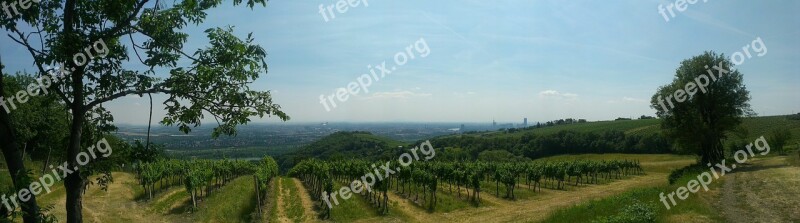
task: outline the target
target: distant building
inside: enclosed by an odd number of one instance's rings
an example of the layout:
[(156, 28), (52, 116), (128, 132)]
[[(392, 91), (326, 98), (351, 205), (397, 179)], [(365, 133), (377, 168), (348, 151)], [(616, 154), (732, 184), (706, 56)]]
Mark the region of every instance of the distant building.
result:
[(493, 127), (497, 126), (497, 124), (495, 120), (493, 118), (493, 124), (492, 125)]
[(527, 118), (524, 118), (523, 125), (523, 126), (527, 126), (528, 125)]
[(465, 125), (463, 124), (461, 124), (460, 129), (462, 131), (464, 131), (465, 127)]

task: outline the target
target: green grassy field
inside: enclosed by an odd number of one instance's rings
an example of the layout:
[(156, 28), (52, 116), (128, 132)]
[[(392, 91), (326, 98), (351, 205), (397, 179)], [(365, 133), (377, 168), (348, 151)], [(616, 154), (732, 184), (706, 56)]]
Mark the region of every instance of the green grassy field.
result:
[(233, 180), (217, 191), (211, 194), (203, 203), (195, 214), (197, 222), (250, 222), (256, 212), (257, 203), (254, 188), (253, 178), (250, 176), (243, 176)]
[[(180, 213), (184, 212), (189, 208), (191, 204), (189, 199), (191, 195), (181, 186), (176, 186), (169, 189), (152, 201), (150, 204), (151, 209), (155, 212), (162, 214), (176, 213)], [(178, 207), (173, 209), (173, 205), (178, 202), (183, 201), (181, 200), (185, 200), (184, 204)]]
[[(337, 205), (331, 201), (334, 206), (331, 210), (331, 220), (335, 222), (351, 222), (360, 219), (365, 219), (372, 218), (380, 216), (376, 208), (372, 207), (361, 195), (353, 194), (351, 198), (346, 200), (340, 199)], [(341, 188), (344, 184), (339, 183), (335, 183), (333, 188)]]
[[(659, 200), (659, 194), (674, 191), (681, 186), (685, 186), (690, 180), (695, 179), (699, 172), (694, 172), (683, 175), (675, 184), (655, 187), (639, 188), (628, 191), (620, 195), (591, 201), (568, 208), (555, 211), (543, 222), (550, 223), (595, 222), (649, 222), (653, 220), (657, 222), (675, 222), (687, 216), (706, 218), (702, 222), (709, 220), (718, 222), (722, 220), (718, 213), (713, 209), (706, 196), (690, 196), (685, 200), (667, 210)], [(653, 155), (637, 157), (656, 162), (667, 162), (674, 159), (680, 159), (680, 157), (672, 157)], [(712, 190), (720, 184), (712, 182), (709, 186)], [(652, 171), (660, 169), (646, 168)]]
[(792, 138), (787, 142), (787, 147), (791, 149), (799, 149), (800, 145), (800, 120), (791, 120), (784, 117), (786, 116), (769, 116), (767, 117), (763, 117), (745, 118), (742, 125), (748, 132), (747, 138), (754, 140), (761, 136), (769, 136), (771, 132), (777, 129), (788, 129), (792, 134)]

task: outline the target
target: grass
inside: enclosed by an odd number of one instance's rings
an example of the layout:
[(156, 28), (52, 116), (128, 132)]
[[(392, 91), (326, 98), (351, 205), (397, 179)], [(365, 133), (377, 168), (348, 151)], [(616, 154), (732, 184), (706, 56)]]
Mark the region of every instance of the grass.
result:
[(277, 203), (277, 199), (280, 195), (280, 193), (278, 185), (279, 180), (276, 177), (275, 179), (271, 181), (271, 188), (269, 192), (269, 196), (267, 199), (268, 204), (269, 212), (268, 211), (269, 217), (266, 219), (269, 219), (269, 222), (278, 222), (278, 205), (282, 205)]
[[(375, 222), (408, 222), (410, 218), (404, 213), (400, 209), (398, 201), (390, 199), (389, 202), (389, 214), (383, 215), (379, 212), (377, 207), (372, 205), (363, 195), (357, 194), (351, 194), (350, 198), (346, 200), (337, 195), (338, 205), (335, 204), (333, 200), (331, 200), (332, 207), (330, 221), (335, 222), (352, 222), (356, 221)], [(334, 189), (342, 188), (344, 184), (334, 180)], [(325, 205), (324, 201), (321, 205)]]
[[(470, 202), (465, 200), (462, 200), (466, 194), (466, 193), (462, 194), (462, 199), (455, 196), (447, 193), (440, 187), (437, 193), (437, 202), (436, 206), (434, 210), (436, 212), (441, 212), (446, 213), (466, 208), (471, 207)], [(481, 192), (481, 196), (485, 193)]]
[[(153, 201), (150, 206), (152, 210), (158, 213), (165, 214), (170, 213), (168, 212), (173, 212), (172, 208), (174, 204), (182, 200), (187, 200), (187, 198), (190, 198), (190, 194), (182, 187), (177, 187), (166, 191), (163, 195), (166, 195), (166, 197), (160, 198), (162, 196), (155, 197)], [(174, 211), (174, 212), (183, 211), (178, 209)], [(176, 190), (178, 190), (177, 192), (169, 193)]]
[[(154, 187), (153, 195), (153, 199), (157, 199), (164, 193), (175, 187), (179, 187), (183, 188), (184, 187), (183, 183), (179, 180), (173, 183), (172, 180), (167, 180), (162, 183), (156, 183)], [(149, 200), (149, 195), (140, 184), (131, 184), (131, 188), (135, 193), (134, 199), (138, 200)]]
[[(436, 206), (432, 212), (441, 212), (445, 213), (467, 208), (472, 206), (463, 187), (462, 188), (461, 198), (457, 197), (457, 192), (455, 184), (453, 187), (453, 191), (451, 194), (448, 184), (441, 181), (436, 192), (437, 202)], [(429, 206), (428, 202), (420, 203), (419, 202), (423, 202), (422, 188), (418, 188), (413, 186), (408, 186), (405, 190), (406, 194), (413, 194), (410, 192), (418, 192), (419, 194), (418, 202), (414, 202), (412, 198), (416, 196), (412, 195), (407, 197), (394, 189), (397, 182), (393, 182), (393, 185), (388, 192), (395, 194), (404, 199), (408, 199), (414, 203), (414, 205), (422, 210), (428, 211)], [(485, 196), (485, 192), (481, 191), (481, 196)]]
[[(4, 169), (0, 170), (0, 185), (2, 185), (2, 187), (4, 187), (8, 185), (12, 185), (12, 181), (11, 179), (10, 174), (7, 169)], [(0, 188), (0, 190), (4, 190), (5, 188)]]
[[(654, 222), (674, 222), (705, 219), (712, 221), (719, 222), (723, 220), (715, 211), (711, 204), (707, 199), (707, 192), (701, 189), (697, 194), (692, 194), (685, 200), (676, 199), (677, 205), (673, 206), (668, 210), (664, 204), (659, 200), (659, 193), (667, 194), (682, 186), (686, 186), (689, 180), (696, 179), (697, 173), (689, 173), (680, 178), (674, 185), (634, 189), (617, 196), (587, 202), (568, 208), (558, 210), (550, 214), (544, 222), (550, 223), (597, 222), (624, 219), (635, 219), (641, 217), (635, 221), (640, 221), (648, 215)], [(710, 188), (718, 187), (717, 183), (711, 183)], [(636, 210), (625, 214), (626, 210)]]
[[(625, 154), (611, 153), (607, 154), (590, 154), (568, 155), (561, 155), (538, 159), (534, 161), (562, 161), (585, 160), (639, 160), (645, 172), (653, 172), (668, 173), (675, 169), (678, 166), (682, 167), (693, 163), (692, 160), (696, 159), (696, 156), (690, 155), (655, 154)], [(676, 162), (685, 162), (687, 165), (674, 165)]]
[(201, 222), (249, 222), (253, 218), (252, 214), (256, 211), (257, 202), (254, 190), (254, 184), (251, 176), (244, 176), (235, 179), (213, 193), (202, 202), (196, 215), (196, 221)]
[(800, 166), (800, 150), (791, 153), (790, 152), (787, 158), (787, 162), (791, 165), (796, 166)]
[(292, 179), (287, 177), (281, 177), (280, 179), (283, 185), (287, 190), (285, 190), (282, 192), (288, 191), (288, 195), (284, 196), (283, 204), (287, 216), (294, 222), (302, 222), (305, 220), (304, 215), (304, 209), (302, 205), (301, 200), (300, 194), (297, 187)]
[[(510, 199), (506, 195), (506, 186), (500, 182), (499, 187), (496, 182), (485, 181), (481, 181), (481, 195), (483, 196), (487, 195), (492, 196), (503, 199)], [(514, 200), (527, 199), (536, 196), (536, 192), (533, 191), (533, 189), (528, 189), (527, 186), (523, 187), (519, 185), (514, 189)], [(497, 196), (497, 189), (499, 189), (499, 196)]]
[[(339, 198), (338, 201), (339, 201), (337, 206), (331, 199), (331, 203), (333, 206), (331, 210), (331, 220), (335, 222), (352, 222), (356, 220), (363, 219), (378, 217), (380, 216), (376, 208), (372, 207), (361, 195), (353, 194), (351, 198), (346, 200)], [(335, 181), (334, 188), (340, 188), (344, 185)]]
[(786, 118), (786, 116), (766, 116), (764, 117), (744, 118), (742, 125), (743, 127), (748, 130), (747, 138), (752, 141), (761, 136), (769, 137), (771, 131), (778, 129), (789, 129), (793, 137), (787, 142), (787, 146), (792, 146), (796, 147), (800, 142), (800, 120), (791, 120)]

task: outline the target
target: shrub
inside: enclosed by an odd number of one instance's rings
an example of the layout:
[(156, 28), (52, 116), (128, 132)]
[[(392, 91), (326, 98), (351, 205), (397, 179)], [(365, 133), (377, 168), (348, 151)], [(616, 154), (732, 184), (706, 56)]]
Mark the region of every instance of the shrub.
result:
[(705, 171), (705, 169), (702, 165), (698, 164), (692, 164), (694, 165), (687, 166), (680, 169), (673, 170), (668, 177), (669, 184), (673, 184), (682, 177), (688, 173), (699, 173)]
[(656, 208), (651, 204), (646, 204), (637, 200), (631, 205), (627, 206), (618, 214), (593, 221), (595, 223), (642, 223), (655, 222), (656, 218)]

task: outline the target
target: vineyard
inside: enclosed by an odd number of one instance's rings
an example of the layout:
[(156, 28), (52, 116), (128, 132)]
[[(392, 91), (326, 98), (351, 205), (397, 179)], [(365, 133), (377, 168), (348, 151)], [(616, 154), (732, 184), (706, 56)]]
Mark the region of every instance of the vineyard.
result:
[[(390, 191), (399, 195), (430, 211), (434, 211), (438, 203), (437, 194), (442, 191), (477, 206), (482, 205), (482, 194), (489, 187), (493, 187), (495, 197), (511, 200), (517, 200), (515, 191), (522, 186), (533, 192), (541, 191), (542, 187), (554, 190), (566, 190), (568, 186), (578, 186), (582, 184), (598, 184), (615, 180), (632, 175), (643, 175), (644, 171), (638, 161), (626, 160), (595, 161), (585, 160), (570, 161), (507, 163), (472, 162), (422, 162), (403, 167), (395, 162), (389, 162), (387, 166), (396, 167), (387, 169), (377, 168), (385, 163), (353, 160), (330, 162), (311, 159), (303, 161), (290, 170), (289, 174), (302, 180), (307, 187), (313, 199), (318, 202), (324, 218), (330, 218), (331, 208), (335, 208), (323, 193), (339, 191), (334, 185), (350, 186), (353, 193), (360, 194), (381, 214), (388, 214)], [(467, 191), (462, 198), (462, 188)], [(457, 192), (453, 192), (454, 187)]]
[(274, 177), (278, 175), (278, 167), (276, 162), (270, 157), (266, 157), (257, 163), (245, 161), (219, 160), (183, 160), (165, 159), (150, 163), (143, 163), (136, 166), (136, 171), (139, 182), (148, 195), (148, 199), (153, 199), (153, 195), (156, 191), (156, 187), (162, 190), (171, 186), (183, 184), (187, 192), (190, 194), (193, 208), (197, 208), (199, 199), (206, 197), (232, 180), (238, 177), (248, 175), (253, 175), (254, 182), (258, 196), (259, 206), (263, 205), (261, 197), (266, 197), (267, 192), (266, 187)]

